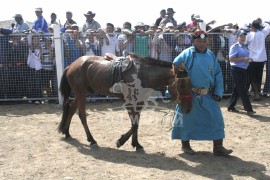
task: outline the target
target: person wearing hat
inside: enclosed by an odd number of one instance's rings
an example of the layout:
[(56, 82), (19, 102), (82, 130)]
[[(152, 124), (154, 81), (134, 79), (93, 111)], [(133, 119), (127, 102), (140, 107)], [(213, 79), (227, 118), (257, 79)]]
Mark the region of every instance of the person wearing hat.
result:
[(15, 15), (14, 17), (16, 22), (14, 27), (14, 31), (19, 31), (17, 32), (22, 33), (29, 30), (30, 28), (28, 24), (29, 23), (24, 22), (23, 18), (21, 14), (15, 14)]
[(145, 24), (142, 22), (138, 22), (136, 26), (135, 27), (135, 31), (133, 33), (135, 34), (134, 39), (134, 53), (140, 55), (138, 56), (146, 57), (150, 55), (150, 52), (149, 52), (151, 44), (151, 40), (149, 34), (146, 33), (145, 28)]
[(246, 37), (247, 33), (245, 31), (241, 30), (237, 33), (237, 43), (233, 44), (230, 48), (229, 54), (229, 58), (231, 67), (231, 73), (234, 84), (233, 90), (230, 98), (229, 103), (227, 110), (230, 112), (240, 112), (235, 107), (240, 96), (245, 110), (246, 110), (248, 115), (252, 115), (256, 113), (253, 110), (252, 106), (247, 93), (246, 87), (247, 73), (247, 69), (252, 59), (249, 58), (249, 51), (246, 45), (245, 46)]
[(187, 28), (186, 26), (186, 22), (185, 21), (181, 23), (180, 23), (176, 26), (176, 30), (180, 30), (178, 31), (183, 33), (186, 32)]
[(183, 114), (181, 108), (181, 104), (177, 104), (176, 107), (174, 119), (174, 125), (172, 131), (172, 139), (180, 139), (182, 143), (182, 151), (187, 154), (191, 155), (196, 152), (190, 147), (190, 140), (209, 140), (213, 141), (213, 154), (217, 156), (226, 156), (232, 153), (232, 150), (226, 149), (223, 145), (223, 140), (225, 136), (224, 127), (224, 121), (222, 113), (219, 106), (219, 102), (222, 98), (224, 89), (223, 86), (223, 78), (221, 69), (219, 64), (213, 53), (206, 47), (208, 46), (207, 39), (207, 32), (198, 29), (191, 34), (193, 45), (180, 53), (173, 61), (173, 70), (182, 63), (184, 63), (192, 84), (192, 93), (193, 109), (187, 114)]
[(37, 18), (35, 21), (33, 26), (32, 29), (39, 33), (48, 33), (48, 24), (46, 20), (45, 19), (42, 14), (43, 12), (42, 8), (36, 8), (35, 11)]
[(71, 11), (67, 11), (66, 14), (66, 22), (64, 24), (64, 28), (67, 28), (67, 26), (71, 26), (73, 24), (77, 24), (76, 21), (75, 21), (72, 19), (73, 15)]
[(84, 14), (86, 18), (86, 22), (83, 24), (82, 31), (83, 32), (85, 33), (87, 29), (97, 30), (102, 27), (100, 25), (97, 21), (96, 22), (93, 18), (95, 17), (95, 13), (92, 13), (92, 11), (88, 11), (88, 12)]
[(260, 99), (261, 88), (263, 73), (264, 65), (267, 60), (266, 48), (265, 47), (265, 40), (268, 34), (270, 34), (270, 25), (266, 22), (264, 27), (263, 27), (260, 20), (254, 20), (251, 25), (250, 32), (247, 34), (246, 39), (247, 44), (250, 51), (249, 57), (254, 60), (249, 64), (248, 71), (248, 80), (247, 87), (248, 89), (250, 84), (251, 85), (254, 96), (253, 95), (253, 100), (256, 101)]
[(165, 27), (168, 22), (172, 23), (176, 28), (177, 25), (177, 21), (173, 18), (175, 17), (173, 17), (176, 12), (172, 9), (174, 8), (168, 8), (167, 10), (166, 17), (161, 20), (160, 25), (160, 26)]

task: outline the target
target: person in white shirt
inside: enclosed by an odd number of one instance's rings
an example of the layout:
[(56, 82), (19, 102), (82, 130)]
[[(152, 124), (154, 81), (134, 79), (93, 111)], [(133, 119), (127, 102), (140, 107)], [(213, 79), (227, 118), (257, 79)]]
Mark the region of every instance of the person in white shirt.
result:
[(55, 13), (51, 13), (50, 19), (51, 17), (50, 25), (55, 24), (59, 24), (57, 21), (57, 15)]
[(89, 29), (86, 32), (86, 34), (84, 40), (83, 53), (87, 56), (99, 56), (101, 55), (100, 50), (100, 45), (97, 37), (95, 36), (97, 35), (96, 32)]
[(111, 53), (117, 55), (115, 56), (119, 56), (120, 52), (119, 43), (117, 36), (114, 32), (114, 25), (111, 23), (107, 23), (106, 26), (106, 33), (103, 33), (101, 29), (100, 28), (99, 32), (101, 39), (101, 44), (102, 42), (101, 49), (101, 55), (104, 56), (106, 52), (107, 53)]
[(249, 33), (247, 34), (246, 39), (247, 44), (250, 54), (249, 53), (249, 58), (253, 59), (248, 68), (248, 78), (249, 82), (247, 85), (249, 89), (249, 84), (251, 85), (254, 95), (253, 100), (255, 101), (260, 99), (260, 95), (261, 89), (262, 80), (264, 65), (267, 60), (266, 50), (265, 45), (265, 40), (267, 36), (270, 32), (270, 25), (267, 23), (264, 24), (264, 27), (262, 26), (260, 21), (256, 20), (254, 20), (251, 25), (251, 28)]
[[(41, 68), (42, 70), (41, 56), (42, 48), (42, 44), (40, 41), (40, 36), (38, 35), (33, 35), (32, 38), (32, 42), (29, 46), (29, 52), (28, 59), (27, 63), (29, 68), (28, 69), (28, 73), (29, 81), (28, 79), (29, 95), (28, 94), (27, 98), (42, 98), (42, 90), (41, 86), (42, 86), (41, 82), (42, 78), (42, 73)], [(37, 101), (34, 103), (39, 104), (41, 103), (41, 101)], [(31, 99), (28, 103), (32, 103)]]

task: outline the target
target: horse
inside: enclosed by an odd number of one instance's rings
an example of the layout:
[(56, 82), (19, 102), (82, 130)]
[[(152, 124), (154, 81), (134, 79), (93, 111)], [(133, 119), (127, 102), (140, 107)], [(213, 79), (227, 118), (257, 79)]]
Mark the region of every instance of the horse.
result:
[[(69, 131), (71, 120), (78, 107), (78, 114), (85, 131), (90, 147), (97, 146), (97, 143), (90, 132), (87, 124), (85, 99), (90, 92), (97, 92), (104, 95), (111, 96), (115, 96), (123, 100), (123, 101), (128, 98), (122, 95), (126, 93), (119, 93), (119, 87), (117, 92), (112, 89), (120, 82), (132, 85), (136, 80), (139, 81), (130, 91), (134, 90), (133, 94), (129, 94), (134, 98), (140, 92), (135, 86), (145, 88), (155, 89), (159, 87), (168, 86), (169, 91), (172, 95), (172, 99), (179, 103), (181, 100), (183, 113), (189, 113), (192, 109), (191, 86), (190, 80), (187, 77), (187, 73), (183, 72), (183, 65), (173, 69), (171, 63), (148, 57), (141, 57), (131, 52), (130, 54), (117, 60), (109, 61), (104, 57), (100, 56), (84, 56), (80, 57), (64, 69), (59, 88), (62, 95), (63, 95), (62, 118), (58, 128), (58, 132), (64, 134), (66, 139), (72, 138)], [(130, 130), (124, 134), (117, 140), (116, 144), (119, 149), (132, 135), (132, 141), (131, 145), (138, 151), (143, 149), (138, 140), (138, 130), (140, 114), (147, 97), (143, 95), (143, 98), (135, 102), (137, 103), (127, 103), (125, 109), (127, 110), (132, 123)], [(73, 92), (74, 98), (70, 98)], [(181, 76), (185, 76), (182, 80)]]

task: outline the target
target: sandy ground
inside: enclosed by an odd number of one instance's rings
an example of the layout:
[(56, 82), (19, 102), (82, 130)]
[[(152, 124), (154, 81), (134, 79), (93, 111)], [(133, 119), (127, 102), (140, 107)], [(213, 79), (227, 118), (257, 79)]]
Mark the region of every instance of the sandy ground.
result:
[[(270, 98), (266, 98), (260, 101), (252, 102), (254, 109), (258, 115), (249, 118), (243, 110), (239, 113), (229, 113), (226, 109), (228, 98), (220, 102), (226, 125), (226, 138), (224, 142), (225, 146), (234, 150), (231, 157), (216, 157), (212, 155), (212, 142), (206, 141), (191, 141), (192, 147), (198, 152), (193, 156), (182, 154), (181, 150), (180, 141), (174, 141), (170, 140), (174, 104), (158, 101), (158, 107), (145, 110), (142, 114), (139, 129), (139, 141), (144, 147), (146, 153), (138, 153), (132, 148), (130, 140), (124, 145), (118, 149), (115, 144), (117, 139), (131, 127), (126, 111), (120, 108), (122, 103), (118, 102), (102, 102), (88, 103), (88, 123), (94, 137), (99, 144), (99, 148), (91, 148), (87, 142), (85, 133), (77, 115), (73, 117), (70, 132), (74, 139), (67, 141), (56, 130), (61, 118), (61, 109), (56, 105), (52, 104), (32, 105), (28, 104), (0, 105), (0, 179), (109, 179), (226, 179), (270, 179)], [(237, 108), (242, 109), (240, 103)]]

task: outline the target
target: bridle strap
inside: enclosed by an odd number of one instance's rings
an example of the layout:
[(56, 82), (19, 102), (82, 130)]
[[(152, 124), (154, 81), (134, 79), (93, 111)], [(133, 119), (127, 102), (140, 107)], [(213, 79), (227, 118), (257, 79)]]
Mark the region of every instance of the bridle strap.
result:
[(188, 101), (192, 100), (192, 95), (190, 94), (186, 94), (188, 95), (179, 95), (179, 98), (180, 102)]

